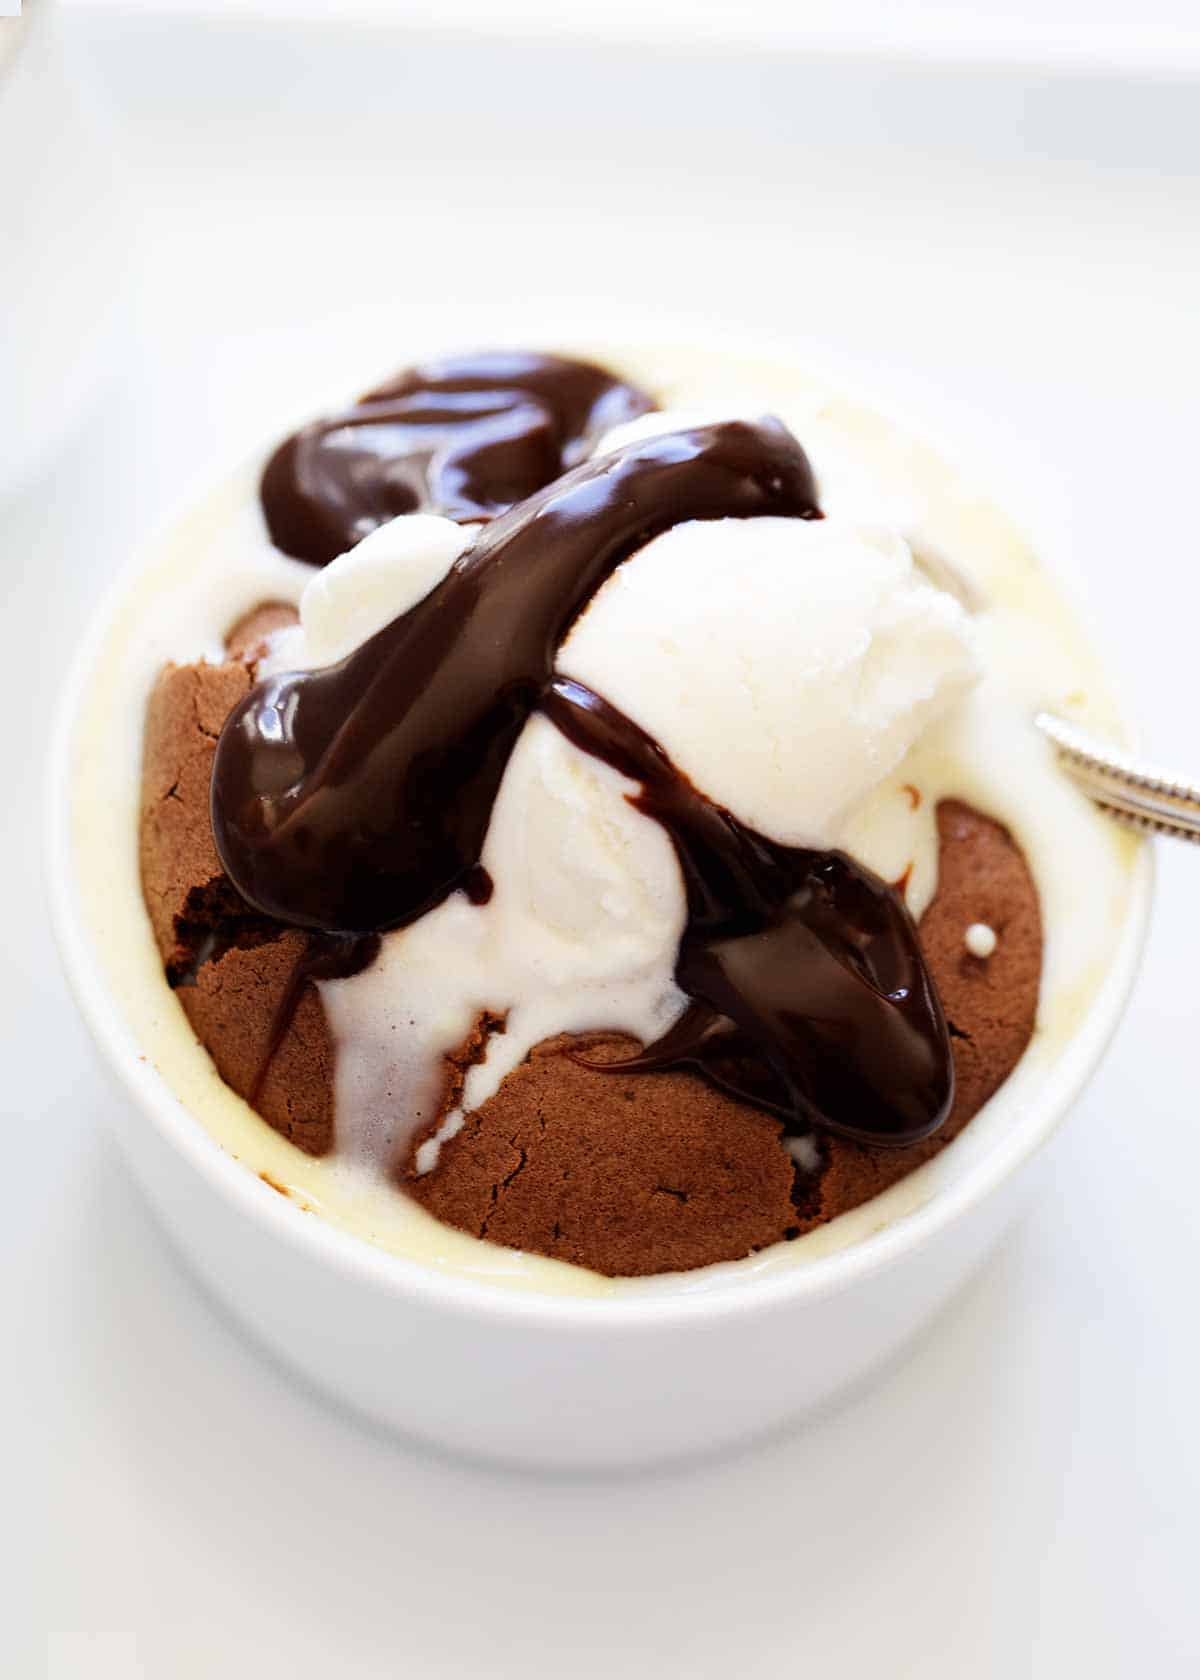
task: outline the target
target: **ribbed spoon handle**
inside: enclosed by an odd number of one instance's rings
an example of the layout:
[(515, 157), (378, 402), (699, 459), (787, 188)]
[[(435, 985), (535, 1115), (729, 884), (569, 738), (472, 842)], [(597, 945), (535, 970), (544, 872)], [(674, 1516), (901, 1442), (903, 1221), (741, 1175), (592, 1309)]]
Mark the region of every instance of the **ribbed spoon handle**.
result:
[(1063, 768), (1106, 812), (1143, 830), (1200, 842), (1200, 788), (1160, 769), (1137, 762), (1122, 751), (1092, 737), (1076, 725), (1044, 711), (1034, 721), (1058, 750)]

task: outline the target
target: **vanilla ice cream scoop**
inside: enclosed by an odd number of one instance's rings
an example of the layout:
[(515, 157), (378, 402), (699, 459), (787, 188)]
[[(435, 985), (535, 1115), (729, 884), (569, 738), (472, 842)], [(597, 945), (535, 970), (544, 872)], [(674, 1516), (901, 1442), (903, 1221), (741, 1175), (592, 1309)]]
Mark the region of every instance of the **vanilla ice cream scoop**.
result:
[[(928, 726), (963, 694), (977, 675), (972, 622), (959, 602), (923, 579), (905, 542), (887, 529), (847, 521), (761, 517), (683, 522), (637, 551), (603, 584), (560, 648), (556, 669), (606, 699), (657, 740), (684, 775), (742, 822), (784, 845), (837, 846), (845, 816), (864, 804)], [(537, 1042), (558, 1035), (615, 1026), (648, 1043), (668, 1029), (687, 1004), (673, 977), (685, 912), (679, 865), (660, 827), (629, 803), (637, 789), (534, 715), (507, 767), (481, 859), (493, 888), (487, 903), (471, 904), (459, 893), (412, 925), (384, 935), (381, 959), (359, 975), (322, 982), (323, 999), (338, 1040), (337, 1111), (346, 1154), (377, 1157), (381, 1132), (401, 1140), (427, 1123), (440, 1087), (440, 1056), (460, 1044), (481, 1010), (505, 1015), (507, 1025), (466, 1079), (463, 1102), (419, 1152), (419, 1169), (428, 1170), (466, 1111), (486, 1101)], [(278, 639), (271, 665), (320, 666), (348, 652), (434, 587), (472, 542), (474, 533), (432, 515), (408, 515), (392, 521), (313, 578), (301, 599), (301, 624)]]
[[(685, 523), (655, 539), (612, 574), (573, 628), (558, 657), (558, 669), (603, 695), (654, 736), (692, 781), (749, 825), (786, 844), (835, 845), (842, 819), (894, 769), (924, 730), (959, 698), (979, 675), (972, 620), (957, 600), (922, 577), (905, 542), (887, 529), (837, 520), (758, 519)], [(324, 665), (346, 654), (433, 587), (470, 543), (471, 531), (444, 518), (417, 513), (392, 520), (312, 578), (301, 600), (301, 626), (281, 636), (267, 669)], [(557, 840), (543, 810), (535, 827), (553, 848)]]
[(290, 669), (321, 667), (341, 659), (426, 595), (470, 544), (474, 529), (436, 514), (414, 513), (392, 519), (366, 536), (355, 546), (313, 574), (300, 599), (300, 623), (281, 630), (271, 640), (267, 657), (259, 664), (260, 677)]
[(819, 847), (833, 844), (838, 820), (896, 767), (922, 731), (960, 697), (978, 674), (970, 619), (960, 603), (919, 576), (907, 545), (893, 533), (840, 520), (757, 519), (683, 523), (659, 537), (613, 573), (576, 624), (559, 655), (558, 669), (605, 696), (656, 738), (693, 783), (747, 824), (781, 842)]

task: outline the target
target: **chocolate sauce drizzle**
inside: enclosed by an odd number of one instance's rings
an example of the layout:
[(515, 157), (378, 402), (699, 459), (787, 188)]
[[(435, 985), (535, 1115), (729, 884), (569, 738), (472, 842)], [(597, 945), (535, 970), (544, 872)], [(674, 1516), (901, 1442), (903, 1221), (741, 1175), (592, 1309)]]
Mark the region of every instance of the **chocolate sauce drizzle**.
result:
[(658, 534), (685, 520), (772, 515), (819, 517), (811, 468), (797, 441), (776, 421), (734, 422), (655, 437), (576, 468), (484, 527), (476, 541), (429, 594), (335, 666), (267, 679), (238, 704), (223, 729), (214, 760), (212, 814), (217, 847), (229, 877), (252, 906), (283, 921), (324, 931), (371, 933), (410, 923), (443, 901), (479, 863), (494, 801), (515, 743), (551, 676), (558, 647), (580, 610), (616, 566)]
[(783, 1117), (786, 1133), (817, 1128), (862, 1142), (907, 1145), (927, 1136), (944, 1120), (953, 1097), (952, 1059), (944, 1016), (904, 903), (893, 889), (842, 852), (786, 847), (750, 829), (698, 791), (645, 732), (600, 696), (569, 679), (557, 678), (542, 696), (541, 709), (571, 742), (642, 786), (629, 801), (668, 833), (684, 876), (688, 915), (675, 967), (676, 982), (692, 1003), (664, 1036), (627, 1061), (589, 1064), (605, 1071), (645, 1072), (690, 1065), (730, 1093)]
[[(946, 1025), (908, 913), (893, 890), (844, 855), (783, 847), (748, 829), (693, 788), (649, 737), (597, 695), (552, 675), (557, 649), (577, 615), (613, 569), (655, 536), (683, 521), (758, 516), (821, 518), (811, 468), (799, 444), (777, 421), (725, 423), (659, 436), (579, 466), (496, 517), (431, 593), (334, 667), (267, 679), (237, 706), (221, 734), (214, 765), (211, 812), (218, 851), (233, 884), (257, 910), (357, 952), (369, 937), (416, 920), (459, 888), (481, 903), (490, 887), (479, 861), (499, 784), (524, 723), (538, 707), (576, 744), (642, 784), (634, 803), (664, 826), (676, 850), (687, 886), (688, 918), (675, 974), (692, 1003), (674, 1029), (623, 1067), (650, 1070), (683, 1063), (803, 1132), (814, 1125), (868, 1142), (909, 1143), (934, 1131), (950, 1108), (953, 1074)], [(288, 990), (292, 1009), (313, 969)]]
[(450, 357), (420, 366), (367, 393), (351, 408), (313, 422), (284, 441), (269, 459), (260, 483), (261, 502), (272, 541), (288, 555), (323, 566), (390, 518), (418, 510), (439, 512), (460, 521), (489, 520), (546, 485), (583, 459), (603, 432), (655, 407), (650, 397), (593, 364), (530, 352), (495, 351)]

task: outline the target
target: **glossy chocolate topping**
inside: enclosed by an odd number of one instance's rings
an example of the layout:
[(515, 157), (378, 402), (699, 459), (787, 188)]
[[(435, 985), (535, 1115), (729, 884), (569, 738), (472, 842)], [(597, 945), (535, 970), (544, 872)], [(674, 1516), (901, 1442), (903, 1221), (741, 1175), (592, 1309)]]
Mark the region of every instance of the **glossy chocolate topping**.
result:
[(259, 491), (272, 542), (289, 555), (319, 566), (327, 563), (391, 517), (418, 510), (439, 512), (461, 521), (490, 519), (537, 491), (581, 461), (604, 431), (655, 407), (650, 397), (592, 364), (547, 355), (510, 350), (451, 357), (417, 367), (369, 393), (350, 409), (315, 421), (284, 441), (266, 464)]
[(222, 732), (214, 762), (212, 812), (216, 845), (229, 877), (252, 906), (282, 921), (327, 932), (374, 932), (411, 922), (465, 884), (473, 885), (494, 802), (510, 753), (551, 676), (558, 646), (583, 605), (619, 564), (656, 535), (685, 520), (764, 515), (819, 517), (811, 468), (797, 441), (776, 421), (735, 422), (658, 436), (578, 467), (484, 527), (475, 543), (426, 597), (332, 668), (269, 678), (236, 706)]
[(428, 596), (334, 667), (269, 679), (238, 704), (221, 734), (213, 771), (212, 824), (222, 863), (239, 892), (258, 910), (331, 940), (317, 961), (363, 965), (372, 949), (351, 939), (409, 923), (461, 888), (478, 904), (491, 890), (479, 860), (503, 772), (525, 722), (539, 706), (572, 742), (642, 785), (633, 802), (667, 830), (684, 874), (689, 912), (675, 976), (692, 1003), (669, 1033), (622, 1067), (648, 1071), (682, 1063), (803, 1132), (815, 1125), (854, 1139), (905, 1144), (932, 1133), (950, 1109), (953, 1075), (946, 1024), (902, 899), (846, 855), (785, 847), (749, 830), (691, 786), (651, 738), (597, 695), (552, 673), (557, 647), (592, 594), (620, 563), (657, 535), (683, 521), (755, 516), (820, 517), (811, 467), (797, 441), (775, 421), (712, 425), (653, 438), (574, 469), (497, 517)]
[(672, 841), (685, 882), (688, 915), (675, 969), (677, 983), (693, 1002), (664, 1036), (631, 1060), (591, 1064), (604, 1071), (646, 1071), (688, 1064), (731, 1093), (782, 1116), (786, 1131), (824, 1130), (865, 1143), (911, 1144), (935, 1131), (949, 1112), (953, 1096), (953, 1066), (946, 1023), (908, 912), (896, 891), (845, 854), (781, 846), (745, 826), (694, 788), (649, 736), (599, 695), (560, 677), (549, 684), (540, 708), (573, 743), (642, 786), (630, 803), (663, 826)]

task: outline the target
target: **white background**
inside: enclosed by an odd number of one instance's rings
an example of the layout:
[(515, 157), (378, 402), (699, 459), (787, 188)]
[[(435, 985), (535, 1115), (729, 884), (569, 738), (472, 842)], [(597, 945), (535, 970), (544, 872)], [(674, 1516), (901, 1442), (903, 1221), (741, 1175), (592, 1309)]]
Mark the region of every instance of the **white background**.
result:
[[(940, 58), (1014, 59), (1034, 64), (1117, 64), (1165, 75), (1200, 67), (1200, 29), (1194, 0), (983, 0), (570, 0), (380, 0), (212, 0), (126, 0), (126, 4), (140, 11), (287, 19), (303, 14), (315, 18), (370, 19), (420, 26), (598, 39), (753, 45), (763, 48), (873, 49)], [(69, 0), (72, 5), (108, 5), (111, 0)]]
[(921, 1676), (921, 1680), (1181, 1677), (1197, 1672), (1197, 1190), (1200, 1168), (1193, 1053), (1200, 855), (1163, 847), (1160, 902), (1142, 985), (1109, 1060), (1054, 1149), (1048, 1190), (1002, 1251), (903, 1364), (837, 1416), (727, 1460), (655, 1478), (541, 1481), (444, 1461), (370, 1433), (298, 1389), (245, 1344), (181, 1271), (104, 1139), (106, 1104), (59, 977), (38, 889), (40, 755), (62, 663), (111, 572), (188, 483), (272, 433), (324, 392), (385, 371), (412, 342), (479, 341), (511, 312), (592, 327), (632, 314), (680, 328), (770, 328), (914, 412), (1017, 498), (1050, 547), (1082, 572), (1157, 752), (1200, 771), (1197, 713), (1200, 163), (1194, 86), (1098, 73), (897, 67), (878, 57), (641, 50), (416, 36), (403, 30), (163, 20), (88, 4), (68, 21), (108, 100), (130, 165), (136, 234), (121, 275), (133, 322), (119, 375), (99, 416), (19, 498), (0, 506), (5, 602), (0, 704), (8, 728), (4, 1009), (10, 1096), (3, 1221), (5, 1502), (20, 1571), (0, 1632), (0, 1672), (59, 1680), (228, 1675), (610, 1680), (614, 1677)]

